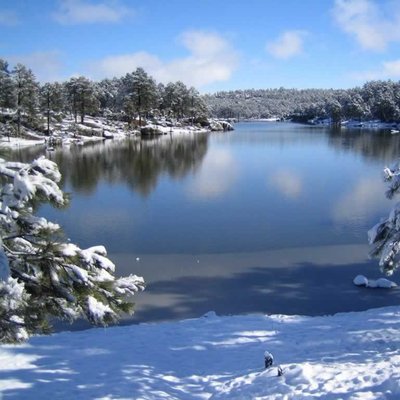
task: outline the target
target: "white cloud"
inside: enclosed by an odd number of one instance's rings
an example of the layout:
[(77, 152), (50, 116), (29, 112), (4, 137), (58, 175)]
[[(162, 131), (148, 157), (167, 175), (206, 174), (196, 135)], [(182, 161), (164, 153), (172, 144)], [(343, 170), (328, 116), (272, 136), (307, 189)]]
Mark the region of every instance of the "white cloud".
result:
[(65, 78), (61, 75), (62, 67), (63, 67), (61, 59), (62, 54), (57, 51), (48, 51), (46, 52), (34, 52), (29, 54), (21, 55), (15, 55), (7, 56), (7, 61), (11, 64), (15, 64), (20, 63), (31, 69), (39, 81), (44, 82), (60, 80)]
[(302, 192), (303, 188), (303, 184), (302, 179), (295, 171), (289, 170), (278, 170), (272, 174), (269, 178), (269, 183), (271, 184), (285, 197), (293, 199), (298, 197)]
[(121, 76), (139, 67), (143, 68), (158, 81), (165, 83), (179, 80), (184, 82), (185, 84), (197, 87), (201, 87), (214, 82), (228, 80), (231, 76), (238, 63), (238, 56), (227, 40), (218, 34), (200, 31), (190, 31), (185, 33), (180, 37), (180, 41), (190, 54), (186, 57), (178, 58), (168, 62), (161, 60), (158, 56), (145, 52), (139, 52), (114, 56), (110, 56), (91, 64), (89, 67), (91, 74), (94, 78), (100, 78), (117, 76)]
[(93, 63), (89, 67), (92, 76), (96, 78), (113, 77), (119, 77), (124, 75), (129, 72), (131, 72), (138, 67), (142, 67), (144, 69), (150, 74), (154, 76), (162, 67), (162, 62), (158, 57), (145, 52), (139, 52), (135, 53), (107, 57)]
[(133, 15), (133, 10), (129, 9), (124, 6), (119, 4), (115, 1), (108, 1), (97, 3), (81, 0), (61, 0), (60, 6), (57, 12), (53, 14), (55, 20), (62, 24), (74, 24), (97, 23), (115, 23), (120, 21), (124, 18)]
[(202, 165), (200, 170), (195, 177), (188, 189), (188, 193), (194, 198), (207, 199), (217, 198), (228, 192), (237, 179), (238, 171), (235, 159), (228, 150), (216, 149), (209, 151)]
[(11, 11), (4, 10), (0, 11), (0, 26), (14, 26), (19, 24), (19, 19), (15, 12)]
[(390, 61), (385, 61), (381, 63), (380, 67), (374, 70), (357, 72), (352, 74), (353, 77), (361, 81), (370, 80), (383, 80), (390, 79), (394, 80), (396, 79), (400, 79), (400, 59), (396, 60)]
[(303, 53), (304, 38), (308, 32), (296, 30), (294, 30), (283, 32), (276, 40), (267, 43), (266, 50), (274, 57), (280, 59), (288, 59), (294, 57)]
[(385, 50), (388, 44), (400, 40), (400, 12), (398, 8), (398, 2), (392, 2), (388, 4), (386, 8), (382, 4), (372, 0), (335, 0), (333, 11), (334, 18), (342, 30), (354, 37), (363, 49), (377, 51), (381, 51)]

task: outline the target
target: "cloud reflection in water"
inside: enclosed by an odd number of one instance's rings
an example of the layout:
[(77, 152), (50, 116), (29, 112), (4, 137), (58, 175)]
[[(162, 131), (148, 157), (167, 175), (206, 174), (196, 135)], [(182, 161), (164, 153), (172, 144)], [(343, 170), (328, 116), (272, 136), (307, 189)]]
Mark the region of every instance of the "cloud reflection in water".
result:
[(238, 177), (238, 168), (234, 157), (230, 150), (217, 148), (215, 149), (210, 149), (205, 158), (200, 170), (191, 183), (188, 188), (188, 193), (190, 197), (202, 199), (210, 199), (217, 198), (227, 193), (235, 183)]

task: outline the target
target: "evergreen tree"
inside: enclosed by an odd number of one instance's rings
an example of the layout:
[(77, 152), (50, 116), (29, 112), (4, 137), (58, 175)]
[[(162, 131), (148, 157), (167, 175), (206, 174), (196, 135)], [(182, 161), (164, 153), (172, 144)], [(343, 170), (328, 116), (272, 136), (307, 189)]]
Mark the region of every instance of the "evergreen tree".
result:
[(93, 324), (105, 325), (116, 320), (124, 313), (133, 313), (133, 306), (131, 295), (144, 288), (143, 279), (134, 275), (115, 279), (114, 274), (115, 265), (107, 258), (106, 250), (102, 245), (82, 250), (65, 239), (59, 226), (33, 214), (33, 207), (43, 202), (48, 202), (57, 206), (66, 206), (67, 200), (57, 184), (61, 177), (56, 164), (42, 157), (29, 164), (9, 162), (0, 159), (0, 178), (3, 184), (0, 188), (0, 271), (0, 341), (19, 341), (24, 340), (33, 333), (45, 333), (49, 331), (51, 317), (57, 317), (72, 321), (80, 317), (85, 318)]
[(187, 115), (193, 120), (198, 117), (203, 117), (207, 115), (207, 107), (205, 103), (197, 90), (193, 87), (191, 87), (188, 91), (188, 95), (187, 100), (188, 106)]
[[(382, 271), (389, 275), (393, 274), (394, 271), (399, 268), (400, 264), (400, 202), (394, 206), (387, 218), (382, 220), (373, 227), (368, 233), (369, 244), (373, 246), (370, 255), (373, 257), (378, 257), (380, 266)], [(384, 170), (384, 177), (388, 184), (388, 189), (386, 192), (387, 199), (391, 199), (400, 192), (400, 164), (399, 162), (390, 168), (386, 167)]]
[(38, 115), (39, 97), (39, 85), (32, 71), (21, 64), (17, 64), (11, 72), (14, 84), (17, 130), (17, 134), (20, 135), (22, 121), (23, 117), (31, 127), (36, 120)]
[(117, 113), (121, 104), (120, 96), (121, 86), (121, 80), (116, 78), (111, 79), (104, 79), (95, 85), (95, 90), (99, 102), (99, 106), (102, 113), (107, 112), (112, 112)]
[(5, 60), (0, 59), (0, 108), (13, 108), (15, 105), (15, 98), (14, 85), (11, 74), (8, 64)]
[(137, 68), (134, 72), (126, 75), (123, 79), (123, 83), (125, 94), (124, 108), (129, 116), (136, 114), (139, 118), (139, 125), (141, 125), (142, 117), (156, 106), (157, 98), (157, 89), (155, 81), (141, 68)]
[(175, 83), (170, 83), (165, 87), (164, 98), (164, 108), (170, 112), (174, 116), (179, 119), (190, 115), (191, 97), (188, 89), (183, 82), (179, 81)]
[(91, 81), (82, 76), (79, 77), (73, 77), (65, 84), (68, 102), (69, 102), (70, 109), (74, 117), (76, 123), (78, 114), (80, 114), (80, 121), (83, 125), (84, 119), (87, 114), (95, 113), (99, 107), (99, 102), (96, 96), (95, 87)]
[(45, 113), (47, 122), (47, 134), (50, 135), (50, 123), (51, 117), (54, 113), (59, 112), (63, 109), (64, 105), (64, 98), (63, 87), (60, 83), (54, 82), (56, 83), (47, 83), (43, 85), (40, 89), (40, 102), (41, 110)]

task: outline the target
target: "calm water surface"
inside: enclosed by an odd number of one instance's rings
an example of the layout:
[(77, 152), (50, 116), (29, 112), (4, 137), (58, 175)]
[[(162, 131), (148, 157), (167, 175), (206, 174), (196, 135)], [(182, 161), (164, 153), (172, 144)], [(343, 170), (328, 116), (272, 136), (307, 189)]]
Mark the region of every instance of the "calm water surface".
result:
[[(83, 247), (104, 243), (117, 266), (117, 274), (137, 273), (145, 277), (148, 286), (145, 292), (137, 296), (135, 321), (157, 321), (199, 316), (213, 309), (219, 314), (232, 314), (256, 312), (318, 315), (400, 303), (400, 291), (370, 291), (354, 287), (351, 281), (358, 272), (371, 277), (379, 277), (377, 263), (367, 258), (366, 231), (388, 212), (392, 202), (385, 199), (381, 171), (384, 166), (393, 162), (400, 153), (400, 138), (387, 132), (335, 130), (284, 123), (237, 123), (235, 132), (175, 136), (146, 141), (134, 139), (60, 149), (47, 155), (59, 164), (63, 177), (63, 189), (73, 194), (70, 208), (61, 211), (46, 207), (40, 209), (41, 214), (62, 224), (69, 238)], [(12, 156), (27, 161), (44, 151), (37, 148), (16, 152)]]

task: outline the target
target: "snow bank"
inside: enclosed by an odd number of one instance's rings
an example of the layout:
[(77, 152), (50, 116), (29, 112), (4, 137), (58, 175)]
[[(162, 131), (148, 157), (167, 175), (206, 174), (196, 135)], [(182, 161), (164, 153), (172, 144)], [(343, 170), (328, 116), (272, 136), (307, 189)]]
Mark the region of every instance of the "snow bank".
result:
[[(400, 348), (399, 343), (400, 307), (389, 307), (362, 312), (323, 317), (282, 316), (267, 316), (259, 315), (201, 318), (172, 323), (146, 324), (59, 334), (48, 337), (43, 336), (31, 338), (27, 344), (19, 346), (0, 346), (0, 391), (6, 397), (17, 399), (37, 398), (44, 399), (87, 399), (91, 398), (112, 399), (277, 399), (295, 400), (316, 398), (343, 399), (400, 399)], [(264, 366), (265, 351), (271, 353), (275, 362), (266, 370)], [(278, 365), (282, 367), (283, 375), (278, 377)]]

